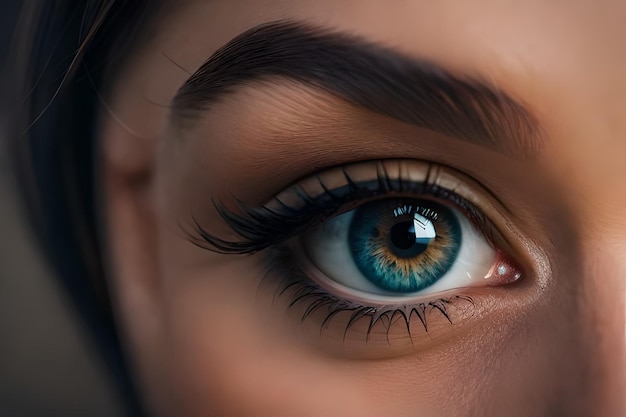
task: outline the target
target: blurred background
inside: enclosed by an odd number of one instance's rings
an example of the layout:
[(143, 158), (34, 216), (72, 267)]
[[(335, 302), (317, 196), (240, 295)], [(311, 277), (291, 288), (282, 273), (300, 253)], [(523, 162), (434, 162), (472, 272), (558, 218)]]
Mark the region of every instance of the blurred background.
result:
[[(0, 146), (0, 417), (65, 416), (128, 416), (121, 407), (114, 388), (114, 383), (87, 337), (75, 312), (45, 262), (39, 254), (21, 207), (8, 165), (6, 151)], [(3, 0), (0, 15), (0, 69), (11, 64), (7, 52), (22, 0)]]

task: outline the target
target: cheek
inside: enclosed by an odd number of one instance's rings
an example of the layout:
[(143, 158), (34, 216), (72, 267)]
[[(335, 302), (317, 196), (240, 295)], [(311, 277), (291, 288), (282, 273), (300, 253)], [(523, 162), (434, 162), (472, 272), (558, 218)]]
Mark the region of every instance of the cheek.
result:
[[(165, 308), (167, 354), (174, 393), (181, 407), (191, 416), (204, 416), (209, 410), (217, 415), (253, 415), (258, 416), (301, 415), (302, 410), (318, 410), (311, 415), (329, 415), (329, 404), (339, 416), (357, 412), (366, 416), (368, 402), (347, 374), (339, 374), (331, 362), (320, 361), (308, 352), (294, 348), (294, 343), (279, 331), (282, 322), (272, 323), (269, 316), (270, 300), (258, 298), (256, 278), (246, 262), (211, 266), (199, 271), (181, 266), (169, 269), (176, 283), (169, 287)], [(360, 403), (364, 408), (359, 411)]]
[[(380, 396), (380, 390), (389, 391), (387, 376), (392, 374), (387, 364), (372, 365), (365, 362), (344, 361), (319, 354), (293, 339), (293, 333), (287, 331), (286, 318), (279, 309), (272, 309), (272, 298), (259, 292), (258, 266), (248, 260), (226, 261), (207, 251), (198, 249), (174, 236), (163, 239), (164, 250), (161, 259), (163, 294), (162, 319), (164, 323), (163, 351), (172, 391), (174, 396), (174, 408), (185, 411), (189, 416), (205, 416), (208, 411), (216, 415), (247, 416), (317, 415), (334, 416), (375, 416), (401, 413), (405, 403), (395, 403)], [(425, 406), (419, 391), (411, 391), (413, 405)], [(397, 381), (402, 391), (406, 394), (405, 382)]]
[[(596, 412), (600, 415), (617, 415), (624, 411), (624, 388), (626, 384), (626, 364), (625, 321), (626, 279), (625, 241), (610, 241), (611, 233), (601, 235), (595, 243), (591, 240), (583, 252), (587, 254), (584, 268), (586, 279), (583, 286), (579, 302), (584, 313), (584, 320), (580, 330), (585, 335), (582, 341), (586, 347), (591, 376), (594, 382), (590, 388), (591, 393), (597, 400)], [(625, 229), (616, 222), (614, 231)]]

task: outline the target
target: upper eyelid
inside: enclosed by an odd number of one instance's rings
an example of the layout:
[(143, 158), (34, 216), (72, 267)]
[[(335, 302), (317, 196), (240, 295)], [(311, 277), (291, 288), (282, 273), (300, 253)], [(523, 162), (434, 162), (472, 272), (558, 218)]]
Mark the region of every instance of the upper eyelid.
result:
[[(412, 164), (422, 164), (423, 176), (410, 178), (415, 182), (422, 182), (427, 183), (432, 181), (449, 190), (468, 197), (475, 205), (480, 205), (466, 190), (459, 191), (457, 185), (462, 185), (480, 194), (477, 198), (493, 200), (505, 216), (514, 216), (514, 212), (496, 193), (481, 184), (479, 180), (466, 173), (442, 164), (415, 159), (408, 160), (395, 158), (378, 160), (358, 162), (327, 168), (320, 172), (305, 176), (274, 196), (265, 205), (272, 206), (272, 201), (280, 200), (282, 204), (288, 202), (288, 194), (296, 195), (295, 190), (305, 189), (305, 194), (309, 197), (314, 197), (312, 190), (317, 188), (318, 193), (329, 192), (338, 184), (345, 185), (346, 181), (341, 180), (347, 176), (354, 182), (360, 179), (354, 175), (354, 167), (371, 165), (375, 163), (383, 167), (381, 171), (385, 171), (385, 164), (401, 164), (405, 162)], [(351, 168), (350, 173), (346, 172), (347, 167)], [(387, 177), (389, 172), (383, 172)], [(370, 174), (367, 179), (373, 179)], [(405, 175), (404, 180), (408, 179)]]
[[(404, 175), (403, 179), (410, 188), (405, 190), (406, 193), (418, 194), (427, 190), (417, 188), (434, 184), (439, 187), (441, 192), (455, 192), (455, 185), (471, 181), (459, 179), (463, 174), (440, 165), (424, 161), (412, 160), (392, 160), (365, 161), (340, 167), (330, 168), (296, 182), (264, 205), (255, 208), (239, 201), (238, 209), (233, 211), (220, 202), (214, 202), (217, 212), (242, 240), (238, 241), (228, 241), (212, 235), (195, 222), (195, 234), (187, 233), (194, 243), (209, 250), (225, 253), (253, 253), (264, 249), (277, 241), (277, 232), (268, 225), (269, 221), (291, 222), (288, 237), (293, 236), (318, 222), (338, 213), (341, 203), (336, 201), (322, 201), (329, 198), (325, 193), (338, 184), (354, 183), (360, 179), (350, 176), (361, 168), (369, 173), (365, 178), (379, 181), (382, 172), (393, 178)], [(484, 230), (487, 224), (491, 224), (491, 216), (484, 216), (480, 208), (485, 204), (478, 197), (473, 200), (462, 194), (458, 200), (471, 205), (458, 207), (467, 214), (475, 214), (477, 226), (489, 241), (502, 240), (491, 235), (496, 232), (500, 236), (500, 228), (496, 225), (495, 230)], [(318, 192), (310, 194), (301, 190), (302, 184), (306, 182), (319, 185)], [(289, 195), (297, 200), (302, 199), (299, 204), (283, 201), (285, 195)], [(325, 186), (319, 176), (340, 181)], [(482, 187), (477, 184), (472, 187), (477, 190)], [(416, 175), (421, 169), (422, 175)], [(325, 208), (327, 213), (321, 213)], [(376, 178), (371, 174), (377, 173)], [(389, 173), (395, 169), (395, 173)]]

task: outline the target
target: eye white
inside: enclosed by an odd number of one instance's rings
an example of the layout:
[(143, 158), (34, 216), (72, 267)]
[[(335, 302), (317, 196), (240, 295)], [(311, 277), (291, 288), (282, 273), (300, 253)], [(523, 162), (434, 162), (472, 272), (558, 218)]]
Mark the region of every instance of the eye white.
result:
[[(355, 210), (342, 214), (327, 221), (302, 236), (301, 241), (302, 250), (312, 278), (325, 288), (341, 292), (341, 295), (379, 304), (398, 304), (426, 295), (473, 286), (487, 285), (485, 279), (495, 259), (496, 252), (462, 213), (452, 207), (448, 207), (459, 222), (462, 236), (460, 250), (452, 267), (432, 285), (418, 292), (398, 294), (379, 288), (361, 273), (353, 258), (348, 239), (348, 234)], [(424, 221), (424, 236), (429, 235), (428, 224), (432, 225), (431, 221)]]

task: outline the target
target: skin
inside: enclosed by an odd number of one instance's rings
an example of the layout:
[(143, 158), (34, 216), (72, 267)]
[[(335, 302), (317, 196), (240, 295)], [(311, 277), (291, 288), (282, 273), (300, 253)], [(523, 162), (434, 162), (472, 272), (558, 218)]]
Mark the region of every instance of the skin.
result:
[[(626, 4), (621, 1), (397, 1), (193, 1), (168, 5), (146, 22), (143, 36), (112, 78), (100, 129), (106, 248), (117, 313), (146, 403), (152, 414), (166, 416), (616, 416), (624, 413), (624, 303), (626, 268), (625, 166), (626, 144), (626, 55), (624, 51)], [(384, 158), (424, 159), (450, 166), (472, 177), (498, 197), (506, 211), (482, 204), (486, 213), (497, 225), (526, 274), (521, 282), (510, 286), (461, 289), (457, 293), (473, 297), (474, 305), (454, 303), (450, 323), (439, 314), (429, 314), (429, 333), (413, 322), (412, 345), (400, 326), (391, 327), (392, 347), (382, 343), (380, 328), (374, 345), (365, 349), (358, 326), (342, 345), (341, 318), (320, 338), (318, 316), (300, 323), (298, 311), (284, 312), (288, 299), (271, 300), (277, 285), (259, 279), (264, 253), (252, 256), (220, 255), (193, 245), (179, 227), (195, 215), (206, 229), (220, 236), (233, 236), (212, 208), (211, 197), (227, 199), (233, 195), (255, 205), (264, 202), (306, 175), (340, 164)], [(518, 158), (420, 129), (350, 105), (329, 94), (282, 80), (240, 88), (183, 130), (173, 125), (167, 107), (184, 81), (221, 46), (245, 30), (262, 23), (286, 18), (356, 35), (414, 58), (424, 58), (454, 72), (481, 77), (524, 104), (543, 126), (542, 148), (538, 158)]]

